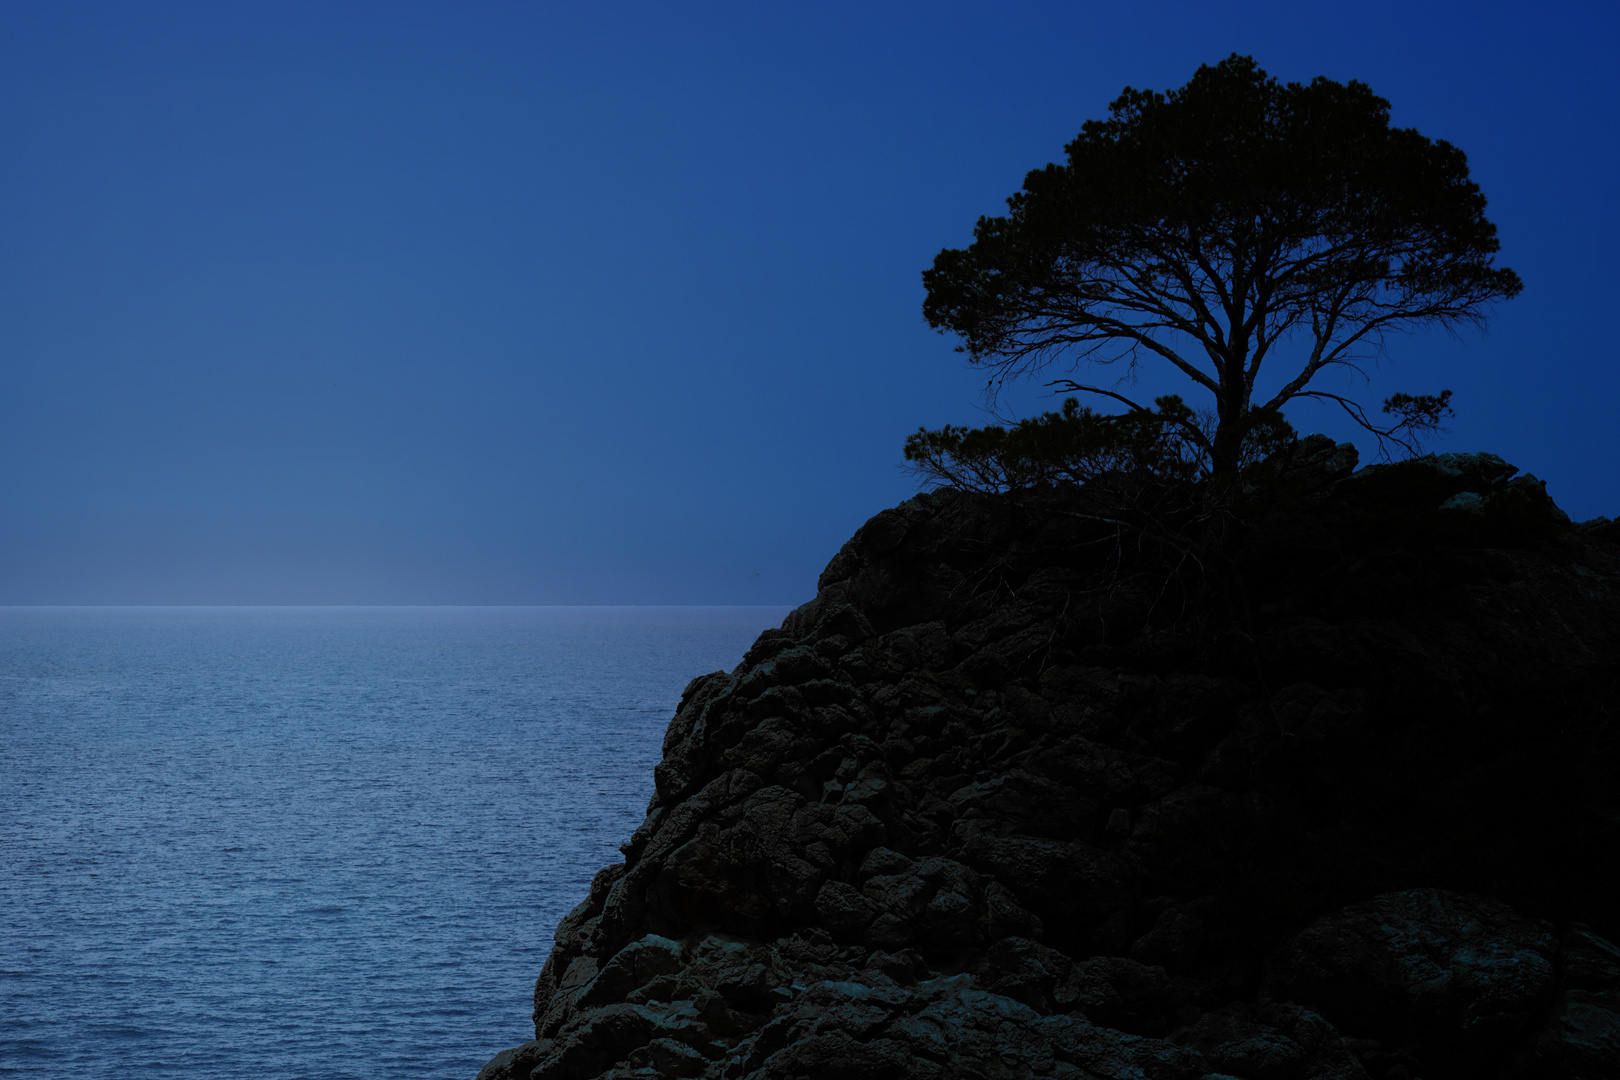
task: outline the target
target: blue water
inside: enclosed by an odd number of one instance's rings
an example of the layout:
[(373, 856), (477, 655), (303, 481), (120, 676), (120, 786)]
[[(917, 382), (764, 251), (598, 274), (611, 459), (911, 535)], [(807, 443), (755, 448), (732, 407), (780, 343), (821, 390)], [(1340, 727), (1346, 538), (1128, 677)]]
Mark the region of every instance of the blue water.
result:
[(0, 609), (0, 1074), (213, 1078), (471, 1077), (493, 1052), (531, 1037), (529, 995), (557, 923), (643, 817), (663, 730), (688, 679), (734, 665), (759, 631), (782, 620), (784, 608)]

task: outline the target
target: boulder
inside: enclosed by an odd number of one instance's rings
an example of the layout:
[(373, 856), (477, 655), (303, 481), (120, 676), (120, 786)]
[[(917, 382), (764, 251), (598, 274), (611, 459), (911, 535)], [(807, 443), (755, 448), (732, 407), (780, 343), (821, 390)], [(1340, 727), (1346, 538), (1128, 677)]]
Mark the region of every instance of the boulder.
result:
[(1432, 888), (1385, 894), (1321, 918), (1291, 940), (1271, 984), (1272, 995), (1314, 1008), (1346, 1034), (1376, 1039), (1385, 1045), (1422, 1047), (1414, 1056), (1427, 1072), (1485, 1071), (1487, 1063), (1509, 1056), (1543, 1020), (1555, 992), (1559, 951), (1549, 927), (1523, 918), (1502, 902)]

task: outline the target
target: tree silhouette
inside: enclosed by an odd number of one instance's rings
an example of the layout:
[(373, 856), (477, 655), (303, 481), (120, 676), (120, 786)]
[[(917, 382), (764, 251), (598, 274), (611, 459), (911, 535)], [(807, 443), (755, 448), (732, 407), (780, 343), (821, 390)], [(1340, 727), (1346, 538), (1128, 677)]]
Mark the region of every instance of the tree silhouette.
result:
[[(989, 390), (1054, 363), (1127, 365), (1111, 387), (1061, 379), (1052, 384), (1121, 401), (1136, 413), (1150, 410), (1119, 391), (1144, 357), (1155, 356), (1174, 366), (1212, 397), (1213, 424), (1189, 414), (1178, 421), (1218, 477), (1236, 472), (1254, 415), (1276, 416), (1295, 397), (1334, 400), (1367, 430), (1405, 445), (1449, 411), (1449, 395), (1393, 395), (1384, 405), (1396, 422), (1379, 427), (1353, 399), (1309, 384), (1329, 367), (1354, 369), (1380, 352), (1389, 330), (1481, 323), (1492, 302), (1516, 296), (1522, 286), (1515, 272), (1492, 265), (1499, 244), (1461, 149), (1389, 124), (1389, 104), (1360, 82), (1277, 83), (1249, 57), (1232, 56), (1165, 94), (1126, 88), (1105, 119), (1088, 121), (1066, 149), (1069, 161), (1030, 172), (1004, 217), (980, 218), (970, 248), (943, 250), (923, 276), (929, 325), (958, 335), (971, 362), (990, 369)], [(1293, 353), (1286, 383), (1261, 405), (1254, 401), (1261, 366)]]

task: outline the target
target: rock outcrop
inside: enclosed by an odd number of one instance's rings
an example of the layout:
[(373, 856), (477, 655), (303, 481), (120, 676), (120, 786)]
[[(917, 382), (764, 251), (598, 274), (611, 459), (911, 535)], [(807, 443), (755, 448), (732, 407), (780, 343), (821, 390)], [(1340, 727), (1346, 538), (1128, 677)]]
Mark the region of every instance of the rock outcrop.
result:
[(937, 491), (876, 515), (830, 562), (814, 599), (759, 639), (736, 670), (695, 679), (669, 727), (647, 819), (560, 927), (535, 991), (536, 1040), (493, 1058), (479, 1080), (659, 1077), (1030, 1077), (1283, 1080), (1620, 1077), (1620, 897), (1611, 880), (1620, 855), (1620, 735), (1613, 720), (1620, 675), (1620, 547), (1611, 522), (1571, 526), (1536, 481), (1490, 455), (1449, 455), (1354, 472), (1354, 450), (1314, 437), (1266, 478), (1220, 582), (1222, 618), (1201, 618), (1186, 569), (1062, 495), (1031, 502)]

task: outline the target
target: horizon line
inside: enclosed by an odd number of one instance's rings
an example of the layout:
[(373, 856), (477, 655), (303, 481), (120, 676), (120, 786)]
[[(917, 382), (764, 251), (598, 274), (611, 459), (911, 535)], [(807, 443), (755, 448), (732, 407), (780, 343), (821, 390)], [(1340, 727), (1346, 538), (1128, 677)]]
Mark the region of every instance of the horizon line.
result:
[(188, 604), (184, 603), (58, 603), (12, 604), (0, 603), (0, 610), (22, 609), (111, 608), (148, 609), (296, 609), (455, 608), (757, 608), (796, 607), (800, 605), (788, 603), (560, 603), (266, 603), (259, 604), (243, 603)]

